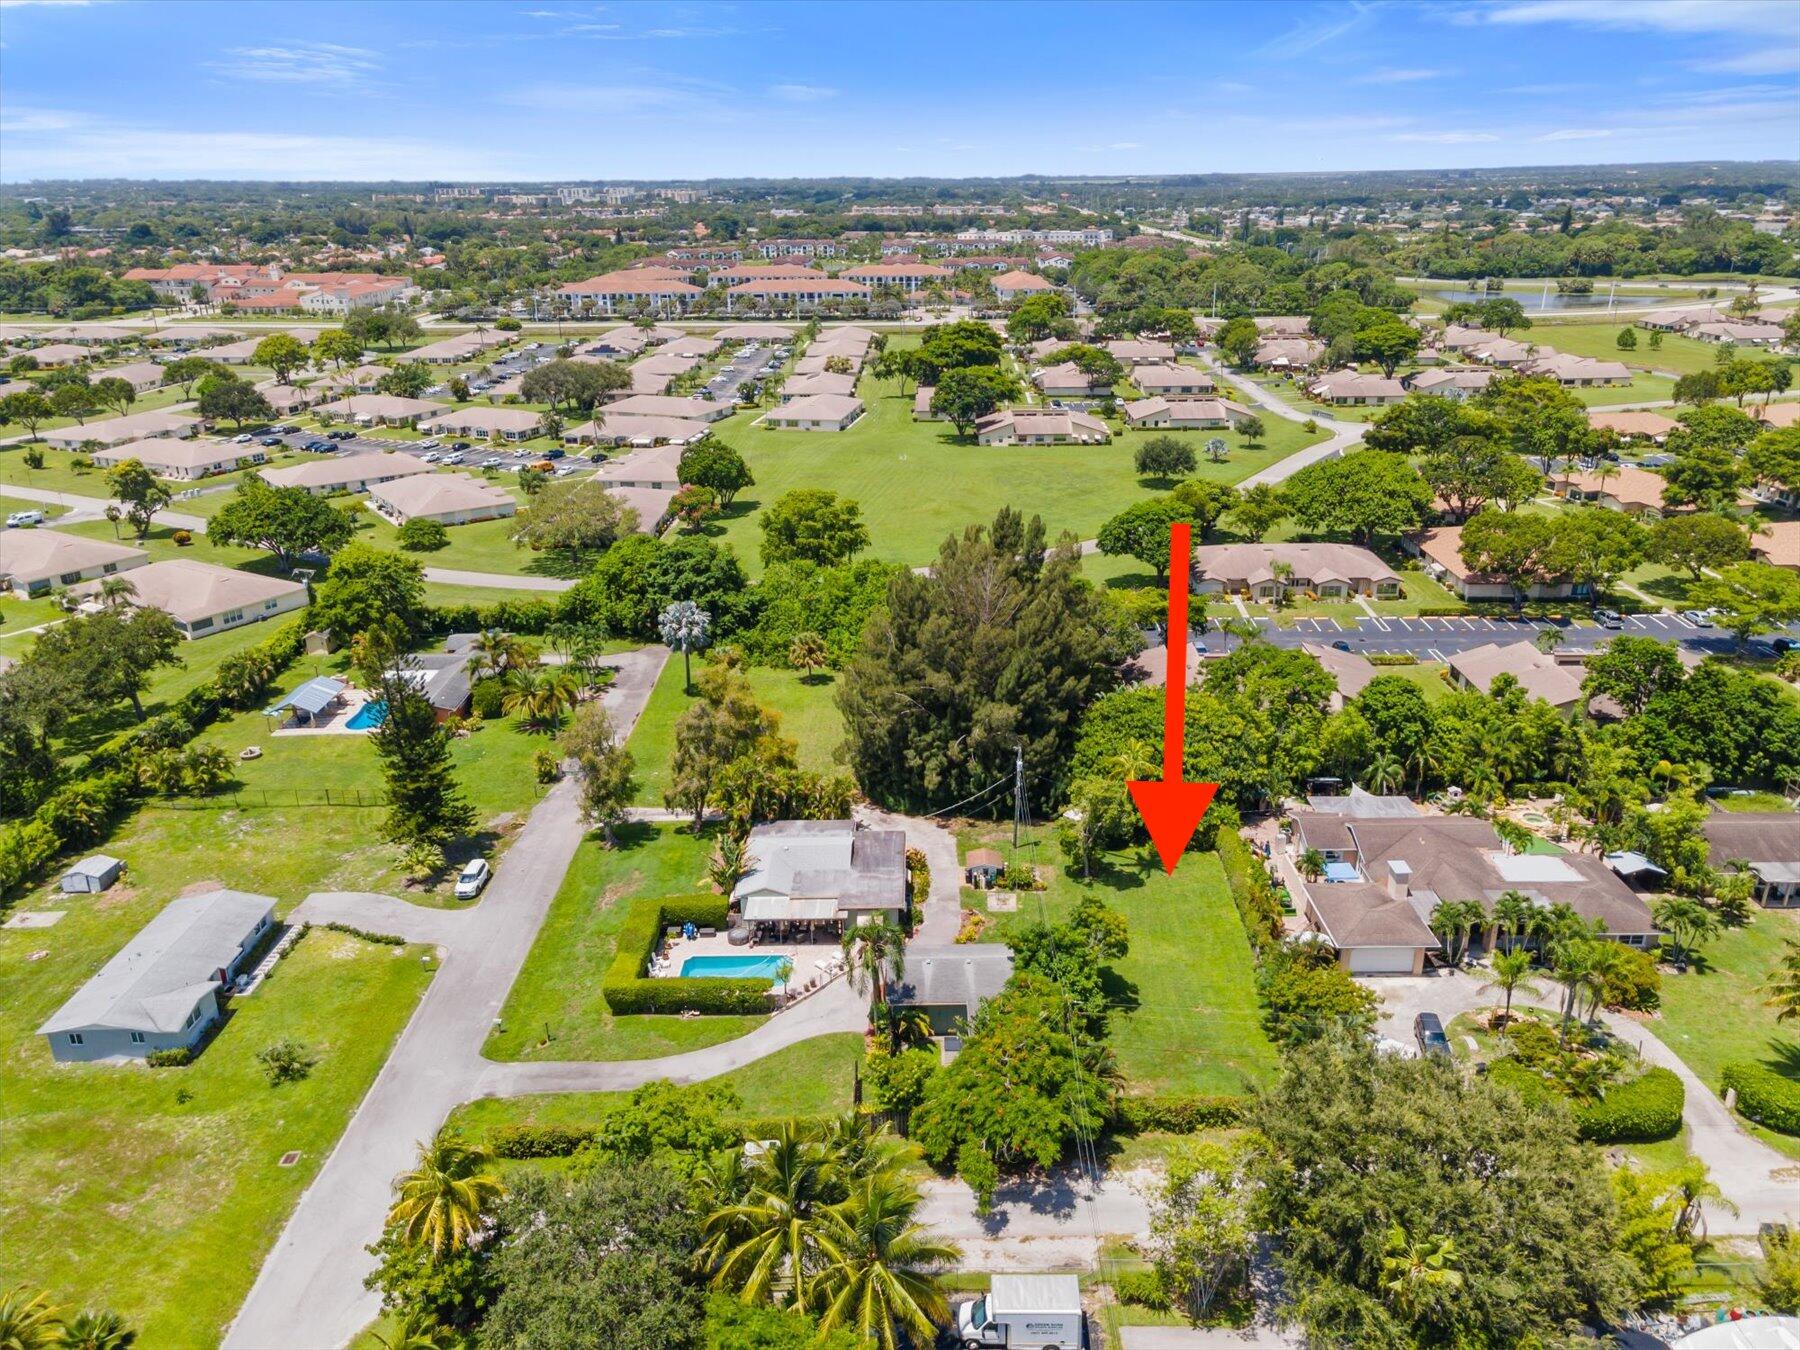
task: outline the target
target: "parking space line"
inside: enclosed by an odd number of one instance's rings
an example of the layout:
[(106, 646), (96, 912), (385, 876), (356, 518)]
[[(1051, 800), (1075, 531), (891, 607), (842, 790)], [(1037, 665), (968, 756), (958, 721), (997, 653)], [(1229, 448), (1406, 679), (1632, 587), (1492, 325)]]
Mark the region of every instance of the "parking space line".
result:
[(1441, 651), (1435, 647), (1428, 649), (1428, 654), (1433, 660), (1444, 661), (1447, 659)]

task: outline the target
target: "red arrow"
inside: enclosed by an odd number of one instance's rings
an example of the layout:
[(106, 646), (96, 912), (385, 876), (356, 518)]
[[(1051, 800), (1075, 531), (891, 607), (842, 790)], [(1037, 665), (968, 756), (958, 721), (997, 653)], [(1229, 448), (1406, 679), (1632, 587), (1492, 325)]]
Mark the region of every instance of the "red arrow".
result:
[(1161, 781), (1128, 780), (1128, 786), (1167, 874), (1172, 874), (1217, 791), (1217, 783), (1190, 783), (1182, 781), (1188, 640), (1187, 635), (1192, 527), (1185, 521), (1171, 524), (1170, 584), (1166, 650), (1164, 775)]

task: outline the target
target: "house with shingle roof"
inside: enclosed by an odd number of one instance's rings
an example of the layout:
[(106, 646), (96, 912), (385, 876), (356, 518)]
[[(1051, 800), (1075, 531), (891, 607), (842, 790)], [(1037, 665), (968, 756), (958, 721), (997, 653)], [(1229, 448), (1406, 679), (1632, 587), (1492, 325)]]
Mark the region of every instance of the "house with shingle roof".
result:
[(1559, 352), (1548, 352), (1517, 364), (1518, 371), (1523, 375), (1553, 378), (1566, 387), (1592, 387), (1628, 384), (1633, 377), (1632, 371), (1622, 363), (1614, 361), (1602, 361)]
[[(134, 607), (160, 609), (169, 615), (184, 638), (197, 639), (278, 616), (306, 606), (309, 598), (306, 584), (189, 559), (166, 559), (134, 569), (130, 578), (135, 593), (127, 598)], [(78, 595), (96, 593), (100, 583), (91, 581), (76, 589)]]
[(848, 395), (819, 393), (799, 396), (765, 413), (757, 422), (774, 429), (809, 431), (844, 431), (863, 414), (861, 399)]
[(515, 515), (518, 503), (508, 492), (462, 473), (431, 473), (392, 480), (370, 486), (368, 497), (370, 507), (397, 526), (418, 519), (433, 520), (448, 527)]
[[(1443, 584), (1460, 598), (1471, 600), (1513, 600), (1516, 595), (1515, 587), (1505, 577), (1480, 572), (1468, 565), (1461, 557), (1462, 526), (1441, 526), (1404, 537), (1402, 543), (1405, 548), (1422, 559), (1427, 575)], [(1563, 599), (1586, 593), (1587, 588), (1562, 577), (1542, 577), (1527, 586), (1525, 599)]]
[(1246, 595), (1260, 601), (1273, 601), (1283, 594), (1309, 592), (1324, 597), (1371, 596), (1396, 599), (1402, 592), (1400, 577), (1369, 549), (1333, 542), (1281, 542), (1204, 545), (1195, 549), (1192, 573), (1196, 593)]
[(1031, 377), (1032, 381), (1047, 398), (1088, 398), (1109, 396), (1112, 391), (1112, 382), (1089, 374), (1072, 361), (1038, 370)]
[(1530, 642), (1487, 644), (1450, 655), (1448, 664), (1452, 679), (1463, 687), (1489, 693), (1496, 679), (1505, 674), (1515, 679), (1528, 697), (1542, 699), (1560, 710), (1572, 710), (1582, 699), (1581, 676), (1578, 669), (1562, 664)]
[(1665, 511), (1663, 492), (1667, 483), (1659, 474), (1630, 465), (1616, 465), (1611, 473), (1603, 476), (1591, 470), (1561, 471), (1549, 480), (1554, 495), (1573, 502), (1589, 502), (1636, 516), (1660, 517)]
[(181, 438), (193, 436), (203, 428), (202, 420), (192, 415), (172, 410), (152, 410), (43, 432), (41, 439), (60, 448), (77, 448), (91, 441), (98, 441), (104, 448), (133, 441), (161, 438)]
[(1147, 397), (1160, 396), (1171, 401), (1186, 398), (1208, 397), (1214, 394), (1216, 386), (1211, 375), (1194, 367), (1174, 364), (1152, 363), (1137, 366), (1131, 373), (1131, 380)]
[(1121, 409), (1129, 425), (1136, 428), (1206, 429), (1233, 427), (1255, 415), (1249, 408), (1227, 399), (1219, 398), (1185, 398), (1171, 399), (1158, 395), (1124, 403)]
[(411, 425), (427, 418), (451, 411), (447, 404), (386, 394), (358, 394), (320, 405), (319, 413), (354, 421), (359, 424)]
[(9, 529), (0, 534), (0, 588), (25, 598), (43, 595), (58, 587), (67, 587), (138, 568), (149, 560), (146, 551), (109, 541), (92, 539), (47, 527), (26, 529)]
[(1755, 877), (1755, 898), (1764, 906), (1785, 908), (1800, 904), (1800, 815), (1793, 812), (1733, 812), (1714, 810), (1702, 823), (1701, 830), (1709, 845), (1709, 864), (1720, 870), (1746, 869)]
[(1621, 437), (1647, 440), (1660, 445), (1678, 424), (1665, 414), (1650, 410), (1605, 411), (1592, 410), (1587, 415), (1590, 426), (1597, 430), (1609, 430)]
[(262, 471), (260, 476), (272, 487), (302, 487), (314, 495), (327, 495), (334, 492), (359, 492), (374, 484), (406, 476), (430, 473), (432, 468), (414, 456), (396, 453), (364, 452), (310, 459), (301, 463)]
[(1271, 338), (1259, 344), (1252, 358), (1252, 364), (1260, 369), (1289, 370), (1309, 368), (1323, 357), (1326, 349), (1325, 344), (1314, 338)]
[(1494, 370), (1463, 367), (1446, 367), (1427, 371), (1418, 371), (1402, 378), (1403, 385), (1412, 392), (1450, 398), (1460, 402), (1487, 388), (1496, 376)]
[(527, 409), (473, 406), (434, 417), (419, 424), (419, 430), (429, 434), (487, 438), (495, 436), (512, 441), (527, 440), (538, 434), (544, 415)]
[(1409, 391), (1400, 380), (1352, 370), (1335, 370), (1322, 375), (1308, 384), (1306, 392), (1321, 401), (1339, 405), (1386, 405), (1403, 401)]
[(158, 477), (180, 481), (191, 481), (235, 470), (246, 465), (261, 464), (266, 461), (266, 450), (254, 444), (242, 445), (209, 438), (184, 439), (163, 437), (131, 441), (94, 452), (93, 457), (97, 464), (116, 465), (136, 459)]
[(1070, 410), (1015, 408), (990, 414), (976, 424), (977, 442), (984, 445), (1100, 444), (1110, 440), (1110, 431), (1103, 421), (1086, 413)]

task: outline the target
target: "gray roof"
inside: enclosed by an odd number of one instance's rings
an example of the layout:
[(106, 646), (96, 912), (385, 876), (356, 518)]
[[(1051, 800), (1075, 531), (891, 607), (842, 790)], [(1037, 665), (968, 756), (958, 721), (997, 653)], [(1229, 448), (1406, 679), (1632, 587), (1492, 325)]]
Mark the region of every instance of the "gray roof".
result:
[(747, 851), (751, 866), (732, 892), (736, 902), (758, 894), (797, 897), (834, 897), (840, 909), (900, 909), (905, 903), (905, 837), (902, 831), (865, 830), (848, 820), (828, 821), (781, 821), (755, 827), (748, 836)]
[(1416, 817), (1423, 814), (1411, 799), (1402, 795), (1377, 795), (1353, 785), (1348, 794), (1336, 796), (1311, 796), (1307, 798), (1309, 808), (1315, 814), (1340, 816), (1359, 819)]
[(1000, 992), (1013, 972), (1012, 950), (1003, 943), (970, 943), (938, 947), (911, 945), (906, 949), (901, 977), (890, 993), (890, 1001), (896, 1005), (960, 1007), (971, 1017), (983, 1002)]
[(1433, 947), (1438, 942), (1427, 921), (1431, 906), (1420, 912), (1423, 896), (1395, 899), (1384, 887), (1368, 883), (1319, 883), (1308, 886), (1311, 907), (1327, 937), (1341, 950), (1369, 947)]
[(1074, 1313), (1082, 1311), (1078, 1276), (1070, 1274), (1042, 1274), (1030, 1275), (996, 1274), (991, 1278), (989, 1300), (990, 1309), (998, 1311), (1059, 1312)]
[(1717, 867), (1738, 859), (1752, 863), (1800, 863), (1800, 814), (1783, 812), (1733, 813), (1720, 811), (1709, 815), (1702, 824), (1702, 831), (1710, 846), (1711, 861)]
[(85, 858), (68, 867), (63, 875), (77, 875), (89, 877), (104, 877), (113, 871), (123, 866), (122, 860), (101, 854)]
[(201, 998), (218, 987), (217, 975), (237, 959), (245, 942), (276, 904), (271, 897), (223, 889), (174, 900), (148, 923), (39, 1029), (39, 1035), (98, 1028), (153, 1032), (179, 1032)]
[(342, 696), (348, 687), (347, 681), (339, 677), (318, 676), (305, 682), (284, 698), (272, 705), (267, 711), (273, 713), (291, 708), (310, 716), (315, 716), (330, 706), (334, 700)]

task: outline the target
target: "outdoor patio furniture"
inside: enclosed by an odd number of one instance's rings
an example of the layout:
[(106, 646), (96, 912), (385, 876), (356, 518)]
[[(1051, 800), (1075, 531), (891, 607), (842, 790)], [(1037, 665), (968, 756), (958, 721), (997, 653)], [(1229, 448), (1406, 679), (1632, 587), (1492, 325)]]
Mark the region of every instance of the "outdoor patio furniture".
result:
[(712, 938), (716, 936), (716, 929), (709, 927), (704, 927), (699, 930), (699, 936), (703, 938)]

